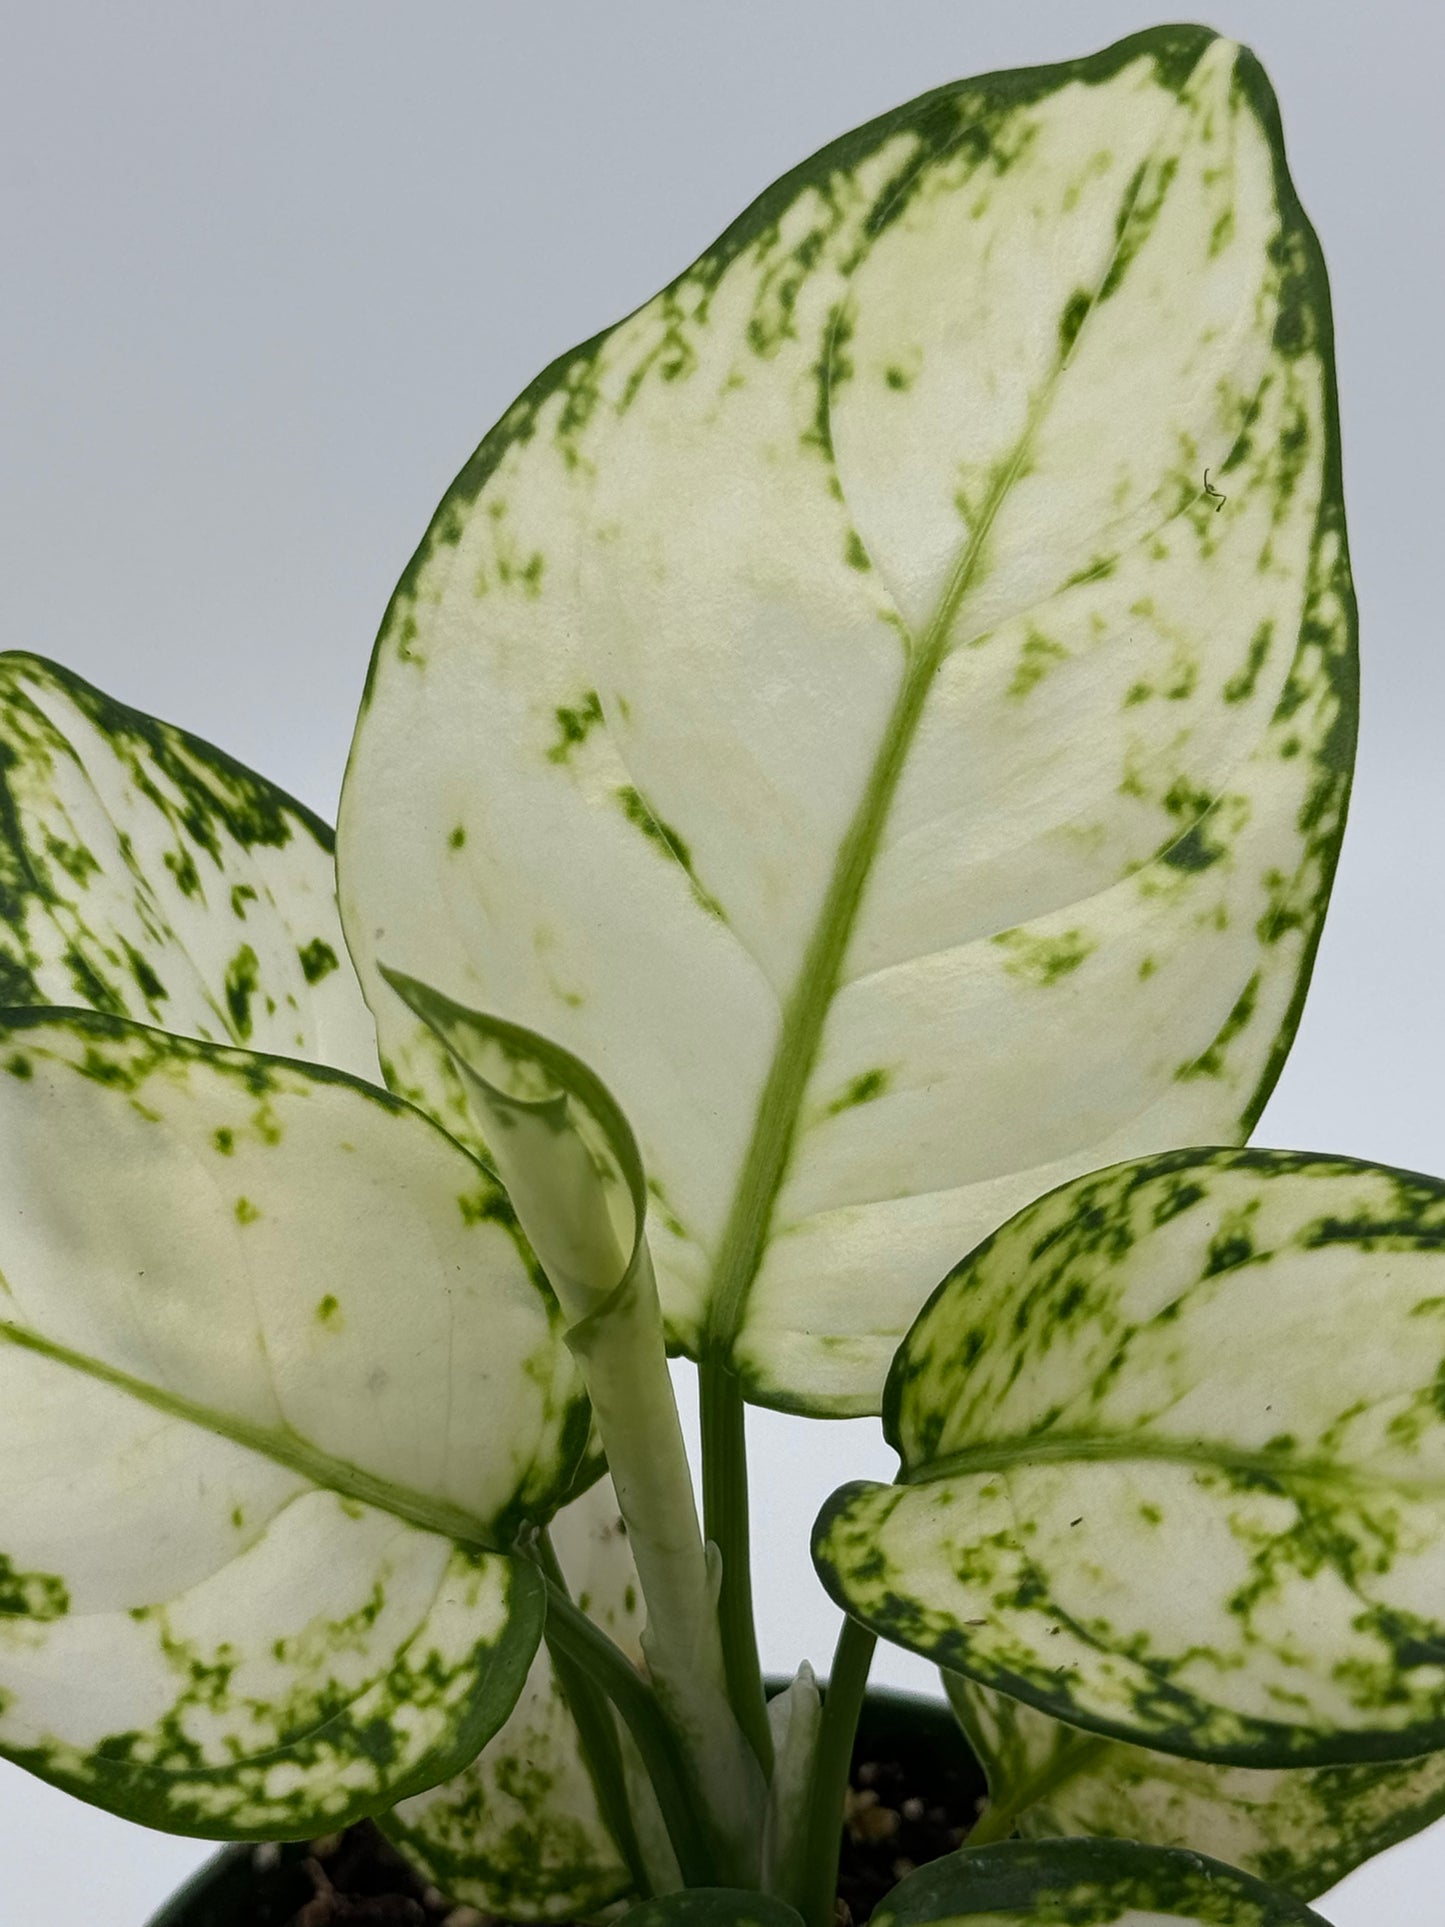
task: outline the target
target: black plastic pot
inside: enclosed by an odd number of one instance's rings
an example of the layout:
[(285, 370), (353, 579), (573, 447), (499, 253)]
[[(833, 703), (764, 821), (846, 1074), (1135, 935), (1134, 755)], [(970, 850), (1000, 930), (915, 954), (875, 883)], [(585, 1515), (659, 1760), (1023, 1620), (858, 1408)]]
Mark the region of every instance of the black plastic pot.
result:
[[(304, 1843), (280, 1847), (278, 1858), (264, 1852), (259, 1867), (257, 1850), (249, 1845), (226, 1846), (155, 1914), (148, 1927), (283, 1927), (314, 1891), (303, 1866), (309, 1847)], [(885, 1757), (906, 1759), (915, 1770), (921, 1786), (966, 1786), (970, 1793), (983, 1791), (983, 1777), (946, 1704), (923, 1697), (889, 1690), (869, 1690), (860, 1720), (854, 1759)]]

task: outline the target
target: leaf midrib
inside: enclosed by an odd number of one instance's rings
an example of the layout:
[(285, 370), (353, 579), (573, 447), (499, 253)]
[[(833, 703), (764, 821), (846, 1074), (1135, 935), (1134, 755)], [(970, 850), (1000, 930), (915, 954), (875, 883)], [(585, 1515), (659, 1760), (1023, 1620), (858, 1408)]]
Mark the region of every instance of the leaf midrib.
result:
[[(1125, 222), (1120, 221), (1117, 242), (1089, 300), (1088, 309), (1068, 348), (1060, 352), (1030, 409), (1013, 451), (996, 469), (980, 516), (957, 560), (920, 642), (905, 628), (909, 663), (856, 811), (839, 849), (828, 890), (783, 1012), (777, 1044), (758, 1103), (752, 1133), (713, 1270), (701, 1354), (727, 1362), (745, 1314), (748, 1296), (766, 1253), (773, 1211), (787, 1172), (802, 1105), (881, 835), (935, 676), (949, 650), (948, 634), (982, 561), (993, 524), (1024, 463), (1062, 375), (1097, 308), (1099, 294), (1119, 252)], [(843, 304), (838, 305), (823, 357), (830, 387), (835, 336)], [(1121, 205), (1126, 216), (1142, 188), (1142, 168)]]
[(227, 1439), (307, 1479), (311, 1484), (386, 1513), (423, 1530), (443, 1536), (468, 1549), (483, 1552), (505, 1552), (483, 1521), (460, 1506), (384, 1479), (325, 1451), (289, 1428), (272, 1428), (216, 1409), (136, 1377), (99, 1359), (0, 1319), (0, 1340), (66, 1367), (128, 1395), (152, 1409)]
[(1000, 1440), (967, 1448), (911, 1466), (902, 1466), (897, 1476), (897, 1486), (910, 1488), (1032, 1464), (1152, 1462), (1261, 1476), (1281, 1485), (1296, 1481), (1395, 1491), (1445, 1495), (1445, 1472), (1413, 1476), (1400, 1472), (1376, 1472), (1324, 1458), (1297, 1458), (1205, 1440), (1172, 1440), (1155, 1435), (1113, 1436), (1079, 1434)]

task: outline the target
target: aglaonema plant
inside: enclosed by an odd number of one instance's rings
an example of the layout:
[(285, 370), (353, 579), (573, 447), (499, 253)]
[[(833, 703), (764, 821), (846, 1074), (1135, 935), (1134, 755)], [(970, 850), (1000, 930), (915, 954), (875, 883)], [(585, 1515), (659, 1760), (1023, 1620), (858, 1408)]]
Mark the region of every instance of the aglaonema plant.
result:
[[(1276, 105), (1251, 55), (1200, 28), (1162, 28), (1079, 62), (951, 85), (844, 137), (775, 185), (659, 297), (542, 373), (482, 444), (443, 502), (384, 619), (343, 791), (339, 843), (261, 777), (31, 656), (1, 661), (5, 1027), (0, 1085), (0, 1751), (83, 1798), (151, 1825), (221, 1839), (304, 1838), (372, 1814), (454, 1898), (524, 1921), (591, 1916), (630, 1901), (636, 1924), (832, 1922), (848, 1754), (878, 1635), (936, 1661), (992, 1795), (966, 1846), (902, 1881), (880, 1920), (1288, 1923), (1347, 1869), (1445, 1808), (1445, 1184), (1340, 1158), (1243, 1149), (1297, 1027), (1343, 826), (1354, 733), (1354, 640), (1324, 267), (1285, 170)], [(746, 1401), (816, 1418), (881, 1412), (899, 1476), (837, 1492), (815, 1527), (816, 1567), (845, 1616), (824, 1696), (807, 1670), (768, 1703), (754, 1636), (744, 1435)], [(697, 1362), (702, 1416), (701, 1516), (672, 1397), (668, 1353)]]

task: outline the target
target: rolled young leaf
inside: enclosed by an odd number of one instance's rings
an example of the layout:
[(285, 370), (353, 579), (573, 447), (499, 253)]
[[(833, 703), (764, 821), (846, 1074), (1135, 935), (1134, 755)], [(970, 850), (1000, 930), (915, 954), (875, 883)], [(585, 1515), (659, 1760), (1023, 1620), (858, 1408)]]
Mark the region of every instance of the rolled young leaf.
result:
[(604, 1306), (633, 1275), (650, 1268), (646, 1246), (647, 1187), (635, 1136), (612, 1095), (590, 1069), (546, 1038), (455, 1003), (424, 983), (382, 966), (382, 975), (448, 1053), (472, 1111), (485, 1125), (495, 1166), (571, 1323), (579, 1325)]
[(821, 1695), (811, 1666), (805, 1660), (784, 1688), (770, 1698), (767, 1710), (774, 1755), (764, 1820), (761, 1865), (762, 1883), (769, 1892), (782, 1893), (793, 1890), (805, 1863), (810, 1794), (817, 1769), (817, 1755), (822, 1713)]
[(448, 495), (397, 591), (379, 639), (341, 805), (341, 910), (394, 1086), (458, 1132), (473, 1128), (444, 1055), (380, 977), (381, 960), (563, 1044), (602, 1075), (635, 1126), (657, 1201), (655, 1259), (673, 1344), (736, 1371), (756, 1401), (818, 1413), (874, 1411), (895, 1345), (946, 1266), (1024, 1203), (1073, 1174), (1152, 1149), (1245, 1137), (1291, 1042), (1335, 862), (1354, 736), (1353, 638), (1324, 267), (1285, 170), (1275, 103), (1252, 56), (1201, 29), (1167, 27), (1083, 61), (947, 86), (845, 137), (781, 180), (656, 300), (545, 371), (485, 440)]
[[(545, 1645), (536, 1655), (524, 1689), (505, 1724), (460, 1775), (401, 1804), (384, 1822), (386, 1832), (449, 1898), (510, 1920), (566, 1920), (592, 1913), (632, 1891), (630, 1873), (609, 1828), (579, 1734)], [(609, 1480), (603, 1479), (556, 1516), (550, 1528), (557, 1555), (577, 1604), (640, 1666), (641, 1613), (636, 1572)]]
[(1193, 1853), (1106, 1841), (1064, 1840), (1041, 1845), (1013, 1843), (949, 1855), (916, 1871), (885, 1897), (872, 1917), (878, 1927), (927, 1927), (957, 1920), (979, 1919), (987, 1927), (1040, 1927), (1043, 1922), (1071, 1927), (1165, 1927), (1165, 1922), (1197, 1927), (1329, 1927), (1315, 1912), (1244, 1873)]
[(1084, 1734), (1024, 1704), (956, 1675), (948, 1675), (948, 1694), (988, 1775), (993, 1804), (1019, 1802), (1015, 1824), (1025, 1837), (1095, 1836), (1194, 1849), (1248, 1871), (1305, 1900), (1323, 1893), (1356, 1867), (1445, 1814), (1445, 1751), (1399, 1762), (1328, 1768), (1271, 1770), (1211, 1765)]
[(704, 1547), (687, 1456), (667, 1363), (663, 1324), (647, 1236), (647, 1185), (634, 1133), (609, 1091), (589, 1068), (547, 1039), (455, 1003), (426, 985), (382, 966), (387, 980), (447, 1050), (472, 1104), (487, 1122), (497, 1166), (569, 1320), (565, 1341), (578, 1360), (624, 1520), (646, 1610), (642, 1639), (649, 1671), (686, 1748), (706, 1822), (717, 1834), (733, 1878), (754, 1879), (758, 1870), (765, 1788), (756, 1760), (730, 1705), (719, 1626), (717, 1553)]
[(0, 1752), (95, 1803), (154, 1826), (215, 1837), (301, 1837), (376, 1810), (458, 1770), (507, 1717), (532, 1661), (544, 1618), (541, 1574), (507, 1552), (525, 1522), (545, 1519), (569, 1487), (586, 1442), (589, 1415), (555, 1307), (494, 1180), (418, 1113), (342, 1074), (169, 1036), (96, 1013), (11, 1013), (0, 1050), (0, 1622)]
[(325, 824), (273, 785), (193, 736), (116, 702), (59, 666), (26, 654), (0, 654), (0, 1006), (76, 1006), (100, 1010), (198, 1038), (323, 1062), (377, 1081), (374, 1030), (344, 946), (336, 910), (332, 834)]
[(1403, 1759), (1445, 1746), (1445, 1418), (1440, 1399), (1445, 1342), (1445, 1183), (1346, 1160), (1261, 1151), (1191, 1151), (1128, 1164), (1061, 1187), (994, 1234), (941, 1285), (901, 1349), (888, 1383), (884, 1425), (902, 1460), (897, 1486), (855, 1485), (833, 1495), (815, 1527), (815, 1559), (832, 1596), (876, 1632), (1075, 1725), (1192, 1758), (1270, 1768)]

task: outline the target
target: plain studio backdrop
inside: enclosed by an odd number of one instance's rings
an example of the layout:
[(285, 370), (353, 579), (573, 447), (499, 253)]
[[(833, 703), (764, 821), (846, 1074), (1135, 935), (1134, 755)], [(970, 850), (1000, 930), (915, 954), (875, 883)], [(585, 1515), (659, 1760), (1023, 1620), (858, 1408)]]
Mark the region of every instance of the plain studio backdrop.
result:
[[(449, 480), (482, 434), (542, 364), (652, 295), (779, 173), (843, 130), (948, 79), (1087, 53), (1160, 17), (1144, 0), (734, 0), (718, 5), (592, 0), (397, 5), (368, 0), (124, 6), (9, 2), (0, 82), (0, 416), (3, 645), (57, 657), (120, 698), (192, 728), (332, 816), (370, 643), (392, 586)], [(1441, 718), (1441, 518), (1442, 112), (1445, 18), (1432, 0), (1219, 0), (1210, 24), (1254, 44), (1280, 92), (1296, 183), (1322, 237), (1333, 277), (1348, 497), (1362, 615), (1364, 714), (1353, 816), (1304, 1027), (1256, 1139), (1445, 1172)], [(0, 1763), (0, 1927), (136, 1927), (209, 1848), (110, 1820)], [(771, 1670), (828, 1661), (836, 1618), (810, 1572), (806, 1533), (819, 1501), (845, 1476), (890, 1476), (892, 1461), (872, 1421), (821, 1426), (755, 1413), (751, 1430), (763, 1655)], [(1338, 1927), (1438, 1927), (1445, 1919), (1445, 1824), (1363, 1869), (1321, 1906)], [(930, 1669), (883, 1645), (875, 1677), (930, 1690)]]

